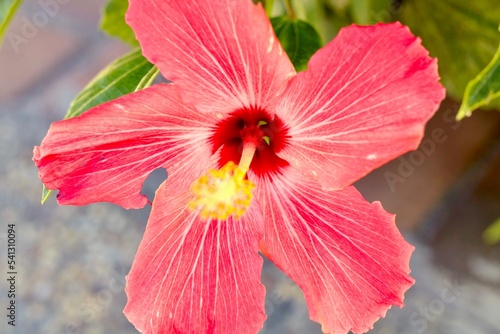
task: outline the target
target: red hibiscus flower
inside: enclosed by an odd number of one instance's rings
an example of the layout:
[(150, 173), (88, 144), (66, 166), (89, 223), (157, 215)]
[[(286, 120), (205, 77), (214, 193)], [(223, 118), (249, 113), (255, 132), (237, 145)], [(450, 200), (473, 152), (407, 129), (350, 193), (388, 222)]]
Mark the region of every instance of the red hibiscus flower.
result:
[(394, 223), (394, 216), (384, 211), (379, 202), (368, 204), (351, 184), (375, 168), (419, 145), (425, 122), (433, 115), (445, 93), (438, 81), (437, 64), (407, 28), (398, 23), (348, 27), (312, 57), (305, 72), (297, 73), (282, 49), (261, 6), (252, 4), (250, 0), (196, 1), (166, 0), (131, 0), (127, 18), (141, 44), (144, 54), (174, 84), (160, 84), (93, 108), (76, 118), (54, 123), (40, 146), (35, 148), (34, 159), (46, 188), (59, 190), (58, 203), (80, 205), (103, 201), (112, 202), (127, 208), (142, 208), (148, 201), (140, 192), (142, 184), (152, 170), (162, 166), (168, 170), (168, 179), (157, 191), (147, 228), (127, 280), (128, 303), (124, 311), (129, 320), (143, 333), (257, 333), (264, 321), (264, 288), (260, 282), (262, 259), (257, 252), (261, 251), (303, 289), (312, 319), (320, 322), (325, 333), (365, 332), (393, 305), (402, 306), (404, 292), (413, 284), (408, 263), (413, 247), (402, 238)]

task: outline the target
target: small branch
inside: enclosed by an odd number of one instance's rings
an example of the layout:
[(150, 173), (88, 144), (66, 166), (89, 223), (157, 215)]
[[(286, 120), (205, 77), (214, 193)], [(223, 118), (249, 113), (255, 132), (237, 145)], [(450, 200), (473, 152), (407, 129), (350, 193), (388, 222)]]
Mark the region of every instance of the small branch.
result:
[(291, 1), (292, 0), (284, 0), (284, 4), (286, 8), (287, 14), (290, 18), (295, 19), (296, 17), (296, 15), (293, 9), (293, 7)]

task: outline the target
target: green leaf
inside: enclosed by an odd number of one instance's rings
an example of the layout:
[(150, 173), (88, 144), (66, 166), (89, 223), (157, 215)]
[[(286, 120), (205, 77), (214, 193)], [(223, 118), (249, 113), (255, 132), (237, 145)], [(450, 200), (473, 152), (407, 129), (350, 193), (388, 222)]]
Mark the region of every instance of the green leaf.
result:
[(146, 74), (137, 85), (134, 91), (138, 91), (148, 87), (152, 85), (153, 81), (155, 80), (159, 73), (159, 69), (153, 66)]
[(22, 0), (2, 0), (0, 3), (0, 46), (4, 36), (9, 24), (15, 15), (15, 14), (22, 3)]
[[(88, 109), (103, 103), (110, 101), (123, 95), (149, 87), (157, 76), (159, 72), (156, 68), (143, 57), (139, 48), (116, 60), (104, 69), (83, 89), (70, 105), (65, 118), (66, 119), (78, 116)], [(42, 195), (42, 205), (50, 196), (52, 191), (43, 186)]]
[(457, 100), (461, 100), (468, 82), (476, 76), (488, 64), (495, 54), (498, 44), (498, 25), (500, 21), (500, 6), (498, 1), (484, 0), (422, 0), (406, 1), (402, 0), (399, 19), (405, 24), (409, 26), (413, 33), (422, 38), (422, 43), (430, 52), (431, 56), (438, 57), (439, 69), (443, 84), (447, 89), (447, 94)]
[(69, 118), (74, 117), (93, 107), (124, 95), (149, 86), (158, 72), (153, 70), (154, 66), (143, 57), (140, 49), (137, 49), (116, 60), (100, 72), (79, 94), (72, 102), (65, 118)]
[(460, 120), (471, 115), (472, 111), (476, 109), (489, 104), (494, 99), (500, 97), (500, 44), (496, 53), (492, 60), (481, 73), (468, 83), (461, 106), (457, 115), (457, 120)]
[(483, 233), (483, 238), (487, 244), (488, 244), (492, 245), (500, 242), (500, 218), (499, 218), (489, 226)]
[(294, 65), (296, 70), (299, 71), (307, 69), (307, 64), (310, 58), (322, 45), (321, 38), (315, 29), (306, 22), (297, 19), (293, 19), (287, 16), (279, 16), (271, 19), (271, 22), (277, 36), (290, 59)]
[(41, 204), (43, 205), (51, 195), (52, 194), (52, 190), (47, 189), (45, 185), (43, 185), (42, 189), (42, 193)]
[(136, 40), (134, 32), (126, 22), (125, 19), (125, 15), (128, 8), (128, 0), (109, 0), (106, 6), (105, 5), (103, 16), (101, 22), (101, 29), (105, 32), (111, 36), (115, 37), (133, 46), (139, 45), (138, 41)]

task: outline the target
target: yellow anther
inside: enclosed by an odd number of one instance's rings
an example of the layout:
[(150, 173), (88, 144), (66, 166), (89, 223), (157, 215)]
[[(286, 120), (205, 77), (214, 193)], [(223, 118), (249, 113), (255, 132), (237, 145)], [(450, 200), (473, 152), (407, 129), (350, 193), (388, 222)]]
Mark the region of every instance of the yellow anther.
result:
[(194, 199), (189, 204), (190, 209), (195, 210), (199, 210), (200, 217), (203, 219), (215, 219), (224, 220), (233, 215), (237, 218), (241, 217), (249, 206), (252, 199), (252, 191), (255, 186), (251, 181), (245, 178), (247, 170), (235, 165), (233, 162), (229, 162), (218, 170), (209, 170), (208, 173), (200, 177), (192, 184), (191, 189), (194, 195)]

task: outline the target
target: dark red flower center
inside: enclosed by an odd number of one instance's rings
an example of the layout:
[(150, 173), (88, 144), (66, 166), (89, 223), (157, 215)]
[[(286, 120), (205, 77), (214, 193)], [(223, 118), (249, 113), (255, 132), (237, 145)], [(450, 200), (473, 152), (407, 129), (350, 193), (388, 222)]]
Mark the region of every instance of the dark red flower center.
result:
[(257, 148), (254, 156), (249, 168), (257, 175), (260, 176), (279, 172), (280, 168), (288, 166), (290, 164), (276, 155), (288, 144), (288, 130), (282, 121), (277, 116), (271, 117), (266, 111), (259, 108), (243, 108), (230, 113), (227, 117), (216, 124), (214, 133), (211, 139), (213, 145), (212, 154), (221, 148), (221, 153), (219, 163), (220, 168), (230, 161), (238, 164), (241, 157), (244, 144), (253, 142)]

